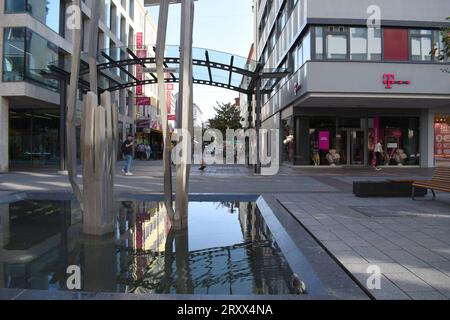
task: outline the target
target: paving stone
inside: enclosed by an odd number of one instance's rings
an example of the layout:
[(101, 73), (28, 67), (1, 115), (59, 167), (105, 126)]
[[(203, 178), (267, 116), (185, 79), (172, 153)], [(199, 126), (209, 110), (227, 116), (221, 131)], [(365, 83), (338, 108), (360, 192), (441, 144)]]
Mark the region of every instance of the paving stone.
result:
[(405, 250), (385, 250), (384, 253), (399, 263), (408, 268), (411, 267), (417, 267), (428, 266), (428, 264), (411, 254)]
[(448, 298), (450, 298), (450, 277), (443, 273), (433, 268), (420, 268), (410, 267), (412, 268), (407, 268), (417, 276), (444, 295)]
[(369, 262), (363, 258), (353, 250), (348, 250), (346, 251), (334, 251), (333, 254), (342, 264), (366, 264)]
[(353, 247), (354, 250), (358, 253), (365, 259), (369, 261), (371, 263), (384, 263), (393, 262), (393, 259), (374, 247)]
[(411, 292), (424, 291), (432, 291), (433, 289), (431, 286), (411, 272), (406, 272), (402, 273), (394, 273), (388, 274), (385, 276), (401, 289), (407, 293)]
[(408, 292), (408, 295), (412, 297), (412, 299), (417, 300), (447, 300), (447, 298), (438, 291), (436, 290), (432, 290), (434, 291), (422, 291), (412, 292)]
[(423, 261), (428, 262), (443, 262), (447, 261), (447, 259), (423, 247), (418, 246), (416, 247), (409, 247), (405, 248), (406, 250), (415, 256)]
[(351, 247), (347, 245), (342, 241), (322, 241), (323, 245), (325, 245), (325, 247), (331, 251), (335, 250), (336, 251), (351, 251)]

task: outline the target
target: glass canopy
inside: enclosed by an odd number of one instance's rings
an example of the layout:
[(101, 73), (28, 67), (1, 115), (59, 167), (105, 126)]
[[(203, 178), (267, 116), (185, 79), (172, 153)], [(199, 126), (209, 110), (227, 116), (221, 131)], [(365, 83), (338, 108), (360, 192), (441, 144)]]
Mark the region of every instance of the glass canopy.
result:
[[(269, 86), (265, 85), (262, 93), (269, 93), (277, 83), (279, 78), (288, 74), (286, 70), (259, 70), (259, 65), (256, 61), (227, 53), (201, 48), (193, 48), (193, 83), (225, 88), (247, 94), (254, 93), (255, 79), (263, 73), (267, 73), (272, 80)], [(114, 91), (140, 85), (157, 84), (155, 57), (155, 46), (143, 46), (139, 48), (133, 47), (122, 47), (108, 48), (100, 50), (98, 55), (99, 89), (103, 91)], [(179, 81), (180, 46), (167, 46), (165, 52), (165, 83), (178, 83)], [(52, 73), (57, 73), (61, 76), (70, 74), (71, 59), (69, 57), (51, 64), (49, 68)], [(87, 62), (87, 54), (83, 53), (81, 58), (82, 64), (80, 72), (80, 87), (88, 89), (88, 76), (89, 70)]]

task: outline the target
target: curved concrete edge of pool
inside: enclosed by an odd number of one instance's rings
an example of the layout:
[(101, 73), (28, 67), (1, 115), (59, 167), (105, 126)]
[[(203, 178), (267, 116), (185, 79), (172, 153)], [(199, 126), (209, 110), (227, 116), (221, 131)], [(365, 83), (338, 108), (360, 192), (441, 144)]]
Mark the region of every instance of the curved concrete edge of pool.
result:
[[(190, 194), (190, 201), (223, 201), (227, 200), (240, 201), (256, 201), (259, 210), (293, 272), (299, 276), (306, 284), (307, 294), (301, 295), (174, 295), (161, 294), (142, 295), (119, 293), (110, 293), (100, 292), (96, 293), (84, 292), (57, 291), (53, 292), (42, 290), (20, 289), (0, 289), (0, 300), (194, 300), (332, 300), (338, 299), (353, 300), (366, 300), (372, 298), (363, 287), (346, 272), (324, 249), (290, 214), (277, 200), (274, 196), (267, 194), (258, 195), (252, 194), (215, 194)], [(74, 200), (73, 194), (69, 192), (56, 193), (51, 194), (38, 192), (15, 192), (7, 194), (0, 195), (0, 204), (4, 204), (25, 199), (46, 200)], [(162, 198), (162, 194), (140, 195), (122, 193), (116, 195), (117, 201), (124, 200), (157, 200)]]

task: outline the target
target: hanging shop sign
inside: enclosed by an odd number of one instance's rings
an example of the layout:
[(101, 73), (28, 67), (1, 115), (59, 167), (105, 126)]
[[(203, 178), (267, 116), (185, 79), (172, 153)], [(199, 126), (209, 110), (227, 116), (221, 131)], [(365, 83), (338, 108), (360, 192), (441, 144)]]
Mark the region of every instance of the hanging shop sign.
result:
[(392, 89), (394, 85), (410, 85), (412, 81), (408, 80), (396, 80), (396, 78), (395, 74), (384, 74), (383, 77), (383, 84), (384, 84), (386, 89)]
[(141, 106), (150, 106), (151, 104), (151, 98), (149, 97), (136, 97), (136, 105)]
[(142, 49), (143, 47), (143, 33), (141, 32), (137, 32), (136, 37), (136, 45), (137, 49)]

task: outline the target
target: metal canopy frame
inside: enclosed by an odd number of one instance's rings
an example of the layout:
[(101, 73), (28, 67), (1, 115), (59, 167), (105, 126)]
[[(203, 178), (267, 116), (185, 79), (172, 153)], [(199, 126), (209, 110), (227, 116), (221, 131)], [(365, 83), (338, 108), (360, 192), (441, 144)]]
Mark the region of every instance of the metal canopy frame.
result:
[[(260, 89), (260, 94), (270, 94), (274, 89), (279, 80), (289, 74), (288, 70), (263, 70), (259, 63), (255, 63), (256, 65), (253, 71), (236, 65), (236, 56), (229, 54), (229, 64), (224, 61), (215, 61), (211, 59), (210, 50), (205, 49), (195, 48), (197, 50), (204, 50), (204, 60), (197, 57), (193, 57), (193, 65), (207, 69), (207, 79), (196, 77), (195, 71), (193, 77), (193, 83), (227, 89), (248, 95), (256, 93), (257, 79), (270, 79), (266, 85)], [(110, 91), (110, 92), (142, 85), (158, 84), (158, 81), (155, 72), (146, 72), (150, 75), (151, 79), (139, 80), (128, 67), (132, 67), (139, 65), (148, 70), (147, 65), (156, 65), (156, 58), (151, 56), (140, 58), (137, 55), (130, 47), (125, 48), (112, 48), (100, 51), (98, 56), (104, 60), (98, 63), (97, 68), (99, 76), (107, 79), (112, 83), (107, 87), (103, 87), (99, 86), (99, 92)], [(48, 77), (56, 77), (60, 79), (70, 79), (70, 72), (61, 67), (61, 63), (54, 63), (49, 65), (47, 70), (43, 71)], [(88, 65), (82, 60), (83, 64), (80, 70), (80, 88), (84, 91), (89, 89), (89, 81), (82, 78), (89, 73)], [(121, 82), (108, 74), (108, 70), (118, 69), (129, 77), (126, 81)], [(167, 55), (164, 59), (164, 67), (169, 70), (169, 65), (180, 65), (180, 57)], [(116, 60), (112, 58), (108, 51), (114, 50), (119, 49), (128, 55), (127, 58)], [(247, 87), (242, 87), (242, 83), (239, 85), (233, 85), (233, 75), (249, 79)], [(179, 74), (173, 72), (167, 72), (171, 78), (165, 78), (165, 83), (179, 83)], [(226, 79), (215, 79), (214, 70), (220, 70), (217, 72), (227, 71)], [(150, 47), (155, 51), (156, 47)]]

